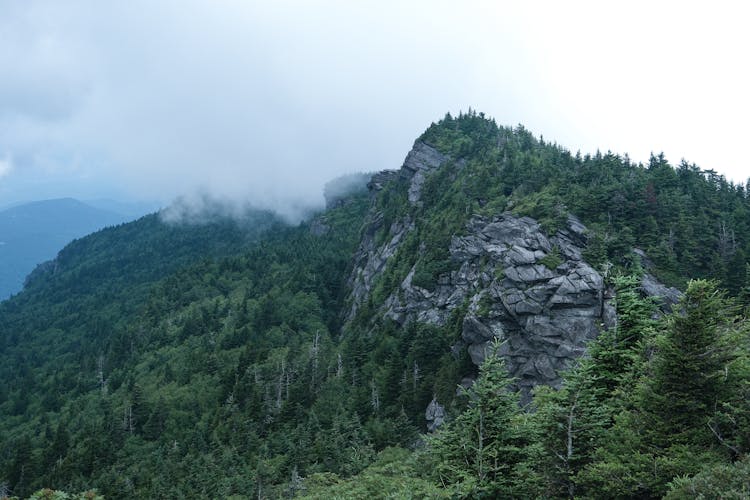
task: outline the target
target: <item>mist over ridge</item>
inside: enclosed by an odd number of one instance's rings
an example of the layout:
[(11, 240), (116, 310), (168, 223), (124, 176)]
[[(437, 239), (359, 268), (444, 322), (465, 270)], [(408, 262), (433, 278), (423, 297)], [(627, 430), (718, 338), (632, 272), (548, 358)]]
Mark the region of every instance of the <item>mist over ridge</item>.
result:
[[(738, 24), (743, 16), (680, 5), (680, 9), (636, 3), (626, 10), (592, 9), (590, 5), (547, 6), (547, 16), (525, 5), (502, 6), (480, 1), (468, 6), (432, 1), (372, 6), (324, 0), (259, 4), (227, 0), (211, 5), (195, 1), (157, 4), (140, 0), (123, 5), (109, 5), (83, 0), (65, 3), (39, 0), (0, 6), (0, 69), (0, 207), (14, 202), (67, 196), (157, 201), (164, 206), (177, 197), (209, 197), (262, 207), (323, 206), (321, 190), (329, 179), (351, 172), (397, 168), (413, 138), (447, 111), (478, 109), (506, 124), (521, 124), (576, 151), (611, 150), (640, 162), (662, 150), (674, 165), (683, 157), (742, 183), (747, 175), (740, 163), (744, 116), (748, 115), (747, 74), (738, 63), (748, 33)], [(660, 34), (648, 39), (633, 36), (637, 32)], [(704, 126), (720, 123), (721, 134)], [(635, 75), (665, 75), (657, 80)]]

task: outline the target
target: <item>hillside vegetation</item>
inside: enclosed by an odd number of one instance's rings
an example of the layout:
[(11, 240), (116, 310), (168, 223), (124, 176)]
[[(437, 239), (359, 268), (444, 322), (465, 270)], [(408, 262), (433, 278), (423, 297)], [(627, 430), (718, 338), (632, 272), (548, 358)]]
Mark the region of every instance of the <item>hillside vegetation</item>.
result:
[(67, 198), (26, 203), (0, 210), (0, 301), (22, 290), (25, 277), (39, 264), (52, 258), (67, 244), (75, 238), (79, 238), (107, 226), (117, 225), (136, 218), (97, 208), (74, 199)]
[[(67, 246), (54, 261), (33, 273), (25, 290), (0, 307), (0, 485), (22, 498), (44, 487), (70, 491), (96, 490), (106, 498), (363, 498), (367, 497), (418, 498), (648, 498), (747, 494), (750, 435), (750, 369), (747, 310), (750, 299), (750, 198), (747, 188), (685, 162), (673, 168), (659, 155), (643, 166), (613, 154), (575, 155), (520, 128), (502, 128), (481, 114), (472, 112), (435, 123), (418, 139), (448, 159), (425, 177), (418, 203), (409, 200), (409, 185), (402, 175), (390, 175), (370, 192), (340, 196), (330, 209), (293, 228), (260, 211), (241, 222), (223, 219), (197, 225), (164, 223), (156, 215), (90, 235)], [(459, 303), (442, 322), (400, 321), (383, 314), (407, 278), (428, 292), (455, 275), (460, 264), (448, 251), (452, 238), (466, 234), (471, 220), (505, 213), (533, 217), (550, 237), (575, 215), (589, 228), (583, 258), (604, 277), (618, 321), (589, 342), (586, 355), (568, 367), (558, 388), (537, 386), (530, 399), (517, 392), (498, 348), (477, 368), (465, 351), (451, 350), (462, 337), (466, 315), (493, 309), (492, 303)], [(361, 304), (352, 292), (365, 242), (381, 249), (406, 222), (413, 226), (376, 275)], [(671, 311), (642, 291), (645, 271), (685, 292)], [(433, 398), (444, 405), (447, 421), (434, 433), (426, 433), (425, 410)], [(566, 257), (552, 248), (539, 262), (549, 270), (557, 269)]]

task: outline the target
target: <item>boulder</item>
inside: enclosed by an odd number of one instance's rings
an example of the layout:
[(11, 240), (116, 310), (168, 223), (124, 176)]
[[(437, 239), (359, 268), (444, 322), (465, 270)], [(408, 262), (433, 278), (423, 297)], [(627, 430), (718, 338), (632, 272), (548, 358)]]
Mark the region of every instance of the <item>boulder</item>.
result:
[(428, 432), (434, 432), (445, 422), (446, 412), (444, 406), (438, 403), (436, 399), (433, 398), (427, 407), (425, 413), (425, 418), (427, 422), (427, 426)]
[(469, 344), (477, 344), (485, 342), (494, 338), (495, 334), (492, 329), (478, 320), (476, 316), (467, 313), (463, 321), (462, 334), (462, 339)]
[(442, 154), (432, 147), (421, 141), (417, 141), (412, 149), (408, 154), (400, 171), (401, 175), (409, 180), (408, 197), (409, 202), (414, 205), (420, 203), (421, 190), (429, 171), (436, 169), (443, 165), (449, 158)]
[(672, 306), (679, 302), (682, 295), (680, 291), (675, 288), (666, 286), (657, 281), (651, 274), (645, 274), (642, 279), (641, 286), (642, 290), (647, 296), (654, 297), (658, 300), (660, 306), (663, 311), (667, 312), (671, 310)]

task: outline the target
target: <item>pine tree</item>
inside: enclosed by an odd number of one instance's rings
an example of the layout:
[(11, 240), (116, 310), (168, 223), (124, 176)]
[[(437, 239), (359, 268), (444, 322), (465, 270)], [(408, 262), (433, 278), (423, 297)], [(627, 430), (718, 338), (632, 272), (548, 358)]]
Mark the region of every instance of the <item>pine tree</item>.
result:
[(665, 495), (669, 483), (676, 477), (695, 474), (702, 469), (725, 462), (742, 452), (747, 439), (748, 405), (747, 401), (748, 365), (743, 354), (746, 335), (735, 316), (735, 309), (713, 282), (704, 280), (689, 281), (686, 293), (674, 312), (663, 322), (663, 332), (654, 343), (655, 352), (647, 362), (642, 378), (623, 411), (616, 416), (615, 423), (596, 452), (592, 463), (579, 475), (578, 480), (593, 496), (655, 498)]
[(524, 458), (524, 438), (526, 434), (518, 393), (509, 390), (510, 381), (503, 360), (493, 353), (481, 365), (478, 379), (465, 393), (469, 400), (467, 409), (429, 438), (430, 452), (436, 463), (436, 472), (441, 483), (454, 485), (462, 495), (482, 495), (512, 497), (519, 494), (520, 473), (518, 469)]
[(698, 438), (696, 434), (705, 435), (707, 422), (719, 403), (728, 397), (725, 370), (734, 357), (733, 346), (726, 344), (725, 335), (735, 314), (723, 294), (718, 290), (715, 282), (697, 280), (690, 282), (678, 310), (669, 318), (667, 331), (657, 344), (657, 352), (654, 362), (654, 372), (646, 387), (646, 400), (649, 411), (653, 412), (662, 427), (663, 436), (669, 443), (692, 442)]

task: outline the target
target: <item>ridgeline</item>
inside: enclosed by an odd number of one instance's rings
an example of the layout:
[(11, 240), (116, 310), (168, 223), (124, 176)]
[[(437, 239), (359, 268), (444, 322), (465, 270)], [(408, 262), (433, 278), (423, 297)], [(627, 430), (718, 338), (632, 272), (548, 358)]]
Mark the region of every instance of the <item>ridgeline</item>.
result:
[(376, 497), (649, 498), (748, 493), (750, 434), (750, 369), (747, 310), (750, 300), (750, 189), (684, 162), (675, 167), (656, 155), (645, 166), (613, 154), (575, 155), (518, 127), (503, 128), (480, 113), (472, 112), (433, 123), (416, 142), (401, 168), (332, 183), (328, 209), (297, 226), (288, 226), (270, 212), (250, 212), (242, 220), (222, 218), (198, 224), (165, 222), (156, 214), (76, 240), (31, 275), (23, 292), (0, 304), (0, 490), (23, 498), (44, 487), (70, 491), (96, 489), (106, 498), (355, 498)]

